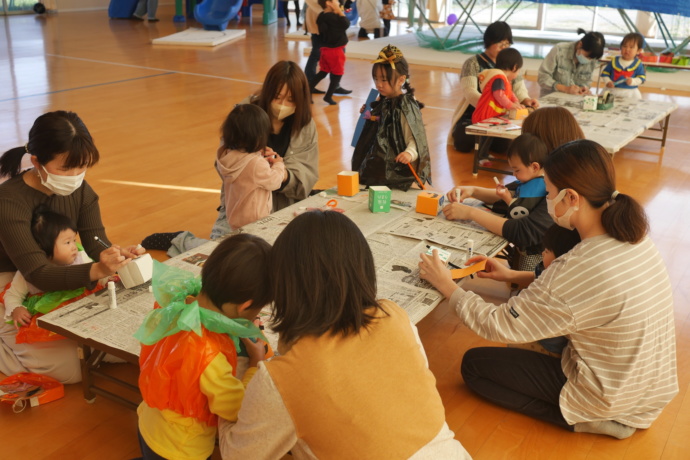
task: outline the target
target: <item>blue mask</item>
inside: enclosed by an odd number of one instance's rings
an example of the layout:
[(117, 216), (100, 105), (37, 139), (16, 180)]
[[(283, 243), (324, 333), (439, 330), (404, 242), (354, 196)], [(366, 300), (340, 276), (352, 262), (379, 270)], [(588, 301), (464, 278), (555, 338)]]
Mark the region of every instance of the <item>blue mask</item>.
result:
[(591, 62), (592, 61), (588, 58), (580, 54), (577, 54), (576, 56), (578, 61), (581, 65), (585, 65)]

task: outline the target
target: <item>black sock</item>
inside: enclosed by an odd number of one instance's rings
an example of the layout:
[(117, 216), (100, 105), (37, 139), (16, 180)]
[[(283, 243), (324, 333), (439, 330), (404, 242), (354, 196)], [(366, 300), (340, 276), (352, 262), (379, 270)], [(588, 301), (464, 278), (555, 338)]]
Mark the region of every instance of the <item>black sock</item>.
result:
[(331, 73), (330, 76), (330, 81), (328, 89), (323, 100), (332, 105), (338, 104), (332, 99), (332, 97), (336, 88), (338, 88), (342, 77), (342, 75), (335, 75)]
[(314, 77), (310, 83), (310, 89), (313, 91), (318, 83), (320, 83), (328, 74), (327, 72), (323, 71), (319, 71)]

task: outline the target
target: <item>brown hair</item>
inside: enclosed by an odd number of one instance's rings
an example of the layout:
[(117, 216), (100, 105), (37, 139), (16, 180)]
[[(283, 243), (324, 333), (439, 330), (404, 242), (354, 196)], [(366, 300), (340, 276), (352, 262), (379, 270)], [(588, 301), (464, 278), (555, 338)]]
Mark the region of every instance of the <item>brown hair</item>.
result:
[(648, 219), (642, 206), (630, 196), (616, 192), (615, 183), (615, 170), (610, 156), (601, 145), (589, 140), (577, 140), (560, 146), (549, 155), (544, 166), (545, 172), (549, 180), (558, 190), (573, 189), (595, 209), (605, 206), (601, 218), (603, 227), (610, 236), (622, 242), (636, 243), (642, 240), (649, 230)]
[(271, 109), (271, 103), (281, 91), (286, 84), (289, 91), (295, 104), (295, 112), (293, 116), (292, 135), (298, 134), (312, 120), (311, 105), (311, 95), (307, 79), (303, 71), (295, 62), (289, 61), (280, 61), (271, 67), (266, 76), (262, 87), (253, 103), (259, 106), (268, 114), (272, 123), (275, 118)]
[(627, 33), (623, 38), (620, 45), (621, 47), (625, 45), (625, 44), (629, 42), (633, 42), (635, 44), (638, 49), (642, 49), (644, 45), (644, 38), (641, 34), (637, 33)]
[(18, 147), (9, 150), (0, 157), (0, 177), (8, 176), (13, 177), (20, 173), (22, 156), (26, 153), (36, 156), (38, 163), (44, 165), (50, 162), (58, 155), (68, 153), (63, 166), (68, 169), (94, 166), (99, 161), (99, 153), (88, 130), (83, 122), (75, 112), (55, 111), (40, 115), (35, 121), (29, 133), (29, 139), (26, 146)]
[(365, 311), (373, 306), (382, 310), (376, 299), (376, 275), (372, 253), (365, 238), (357, 226), (347, 217), (340, 213), (332, 211), (311, 211), (300, 215), (288, 224), (275, 241), (271, 255), (272, 288), (275, 305), (273, 316), (274, 331), (279, 333), (286, 344), (291, 344), (304, 335), (320, 336), (328, 332), (332, 334), (355, 334), (374, 320), (374, 315)]
[(253, 301), (250, 308), (259, 308), (271, 302), (271, 295), (268, 288), (269, 282), (269, 257), (271, 246), (262, 238), (248, 234), (239, 234), (224, 239), (213, 251), (203, 265), (201, 274), (202, 282), (201, 290), (218, 309), (225, 303), (241, 304), (249, 300)]
[(264, 150), (267, 144), (271, 128), (271, 124), (268, 116), (266, 112), (258, 106), (251, 104), (239, 104), (230, 112), (223, 124), (221, 130), (225, 148), (250, 153)]
[(562, 107), (544, 107), (536, 110), (529, 114), (522, 124), (522, 133), (530, 133), (540, 138), (546, 146), (548, 152), (551, 152), (557, 147), (567, 142), (585, 138), (584, 134), (573, 115), (566, 109)]

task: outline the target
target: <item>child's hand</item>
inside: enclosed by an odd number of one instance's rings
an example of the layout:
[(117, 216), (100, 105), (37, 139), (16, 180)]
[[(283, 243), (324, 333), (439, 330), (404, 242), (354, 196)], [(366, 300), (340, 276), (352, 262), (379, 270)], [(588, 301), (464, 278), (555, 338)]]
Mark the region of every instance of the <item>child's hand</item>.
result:
[(359, 113), (361, 114), (364, 113), (365, 109), (366, 111), (366, 104), (365, 105), (364, 103), (360, 109)]
[(515, 102), (511, 107), (511, 109), (519, 110), (520, 109), (524, 109), (525, 107), (521, 104), (519, 102)]
[(266, 351), (265, 344), (262, 340), (258, 339), (255, 342), (248, 338), (243, 338), (241, 339), (245, 346), (247, 350), (249, 357), (249, 367), (257, 367), (259, 361), (265, 360)]
[(409, 164), (412, 158), (411, 154), (407, 152), (402, 152), (396, 157), (395, 161), (404, 164)]
[(266, 157), (266, 159), (271, 166), (277, 163), (282, 163), (284, 162), (283, 158), (277, 155), (274, 157)]
[(25, 307), (21, 306), (14, 309), (11, 316), (14, 323), (15, 328), (18, 329), (22, 326), (26, 326), (30, 323), (31, 319), (31, 315)]
[(460, 203), (450, 203), (444, 207), (442, 211), (445, 216), (447, 220), (471, 220), (471, 214), (474, 208)]
[(458, 202), (463, 202), (467, 198), (471, 198), (474, 192), (474, 187), (455, 187), (449, 191), (446, 195), (447, 200), (451, 203)]
[(606, 85), (606, 87), (611, 88), (615, 87), (615, 85), (613, 81), (609, 81)]
[(633, 86), (633, 78), (627, 78), (626, 80), (626, 84), (629, 86)]
[(262, 155), (265, 157), (263, 158), (268, 158), (276, 156), (279, 156), (272, 148), (267, 146), (262, 153)]
[(507, 204), (509, 205), (512, 200), (512, 194), (504, 185), (500, 184), (496, 186), (496, 195)]

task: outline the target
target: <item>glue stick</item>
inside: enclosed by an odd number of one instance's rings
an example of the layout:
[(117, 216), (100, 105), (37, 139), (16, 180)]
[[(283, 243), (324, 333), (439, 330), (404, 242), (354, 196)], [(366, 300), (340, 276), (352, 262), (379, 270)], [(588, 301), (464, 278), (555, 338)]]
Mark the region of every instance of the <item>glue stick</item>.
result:
[(109, 306), (112, 309), (116, 309), (117, 307), (116, 293), (116, 289), (114, 281), (109, 281), (108, 284)]

